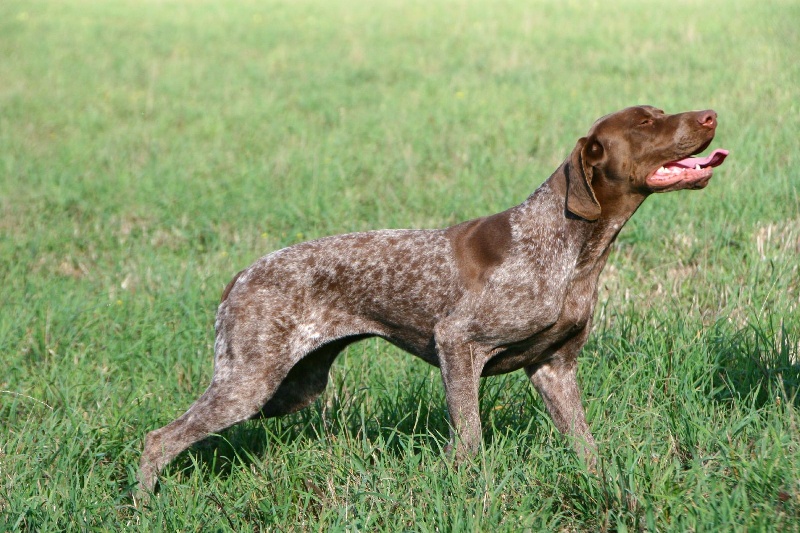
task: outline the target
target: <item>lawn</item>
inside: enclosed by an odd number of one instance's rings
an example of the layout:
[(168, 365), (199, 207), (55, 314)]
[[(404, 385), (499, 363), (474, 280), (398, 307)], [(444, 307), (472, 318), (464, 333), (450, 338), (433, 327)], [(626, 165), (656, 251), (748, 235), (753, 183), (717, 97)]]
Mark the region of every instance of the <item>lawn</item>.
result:
[[(0, 530), (337, 531), (627, 531), (800, 531), (800, 61), (800, 3), (789, 0), (559, 2), (495, 0), (114, 1), (4, 1), (0, 3), (0, 352), (5, 370), (0, 376)], [(716, 146), (732, 152), (706, 189), (652, 196), (622, 231), (604, 272), (593, 333), (582, 353), (579, 373), (589, 422), (600, 446), (600, 469), (589, 474), (547, 417), (542, 403), (521, 371), (482, 382), (484, 449), (475, 462), (454, 470), (442, 459), (448, 431), (439, 371), (377, 339), (354, 344), (334, 365), (329, 389), (315, 405), (290, 417), (244, 423), (193, 447), (168, 467), (148, 508), (136, 509), (130, 499), (144, 434), (176, 418), (206, 388), (212, 372), (213, 322), (221, 291), (232, 275), (265, 253), (313, 237), (374, 228), (441, 227), (519, 204), (555, 169), (597, 117), (642, 102), (673, 112), (713, 107), (720, 115)]]

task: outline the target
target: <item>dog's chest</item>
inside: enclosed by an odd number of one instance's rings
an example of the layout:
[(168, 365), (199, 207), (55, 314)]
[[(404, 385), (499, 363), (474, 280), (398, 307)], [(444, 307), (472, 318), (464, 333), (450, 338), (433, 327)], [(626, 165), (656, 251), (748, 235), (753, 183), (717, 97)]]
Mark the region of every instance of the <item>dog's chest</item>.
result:
[(508, 345), (498, 347), (495, 353), (484, 367), (483, 375), (493, 375), (511, 372), (549, 359), (576, 336), (584, 336), (594, 308), (595, 298), (594, 284), (589, 280), (582, 280), (583, 282), (570, 287), (565, 296), (560, 312), (552, 325), (538, 331), (523, 339)]

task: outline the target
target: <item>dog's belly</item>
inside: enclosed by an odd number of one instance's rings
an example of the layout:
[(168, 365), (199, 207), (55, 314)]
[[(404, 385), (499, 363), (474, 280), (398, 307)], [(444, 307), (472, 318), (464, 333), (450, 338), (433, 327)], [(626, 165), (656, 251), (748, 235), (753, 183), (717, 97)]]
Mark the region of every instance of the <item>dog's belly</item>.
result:
[(504, 374), (515, 371), (530, 365), (536, 363), (540, 354), (531, 354), (528, 352), (520, 352), (510, 349), (491, 359), (484, 367), (481, 376), (484, 377)]
[(402, 335), (383, 336), (384, 339), (410, 354), (418, 357), (431, 365), (438, 367), (439, 363), (438, 357), (436, 351), (434, 338), (432, 334), (427, 336), (423, 334), (412, 335), (405, 331)]

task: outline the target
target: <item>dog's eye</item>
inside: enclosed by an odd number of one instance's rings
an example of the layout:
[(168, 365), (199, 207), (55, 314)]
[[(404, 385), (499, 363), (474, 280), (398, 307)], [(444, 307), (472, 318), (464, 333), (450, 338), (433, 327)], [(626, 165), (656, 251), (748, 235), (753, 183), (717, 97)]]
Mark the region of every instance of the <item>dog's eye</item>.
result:
[(640, 123), (640, 125), (644, 126), (647, 125), (652, 125), (653, 123), (653, 119), (651, 118), (644, 118)]

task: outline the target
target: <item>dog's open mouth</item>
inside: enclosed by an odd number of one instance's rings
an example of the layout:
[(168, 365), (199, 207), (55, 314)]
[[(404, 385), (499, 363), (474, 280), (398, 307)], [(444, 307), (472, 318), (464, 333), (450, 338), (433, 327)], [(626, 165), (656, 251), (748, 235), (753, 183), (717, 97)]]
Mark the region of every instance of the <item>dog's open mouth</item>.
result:
[(702, 188), (707, 184), (713, 173), (713, 168), (722, 164), (729, 153), (727, 149), (716, 149), (706, 157), (692, 157), (667, 163), (650, 174), (646, 179), (646, 184), (656, 191), (676, 190), (686, 188)]

